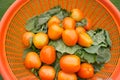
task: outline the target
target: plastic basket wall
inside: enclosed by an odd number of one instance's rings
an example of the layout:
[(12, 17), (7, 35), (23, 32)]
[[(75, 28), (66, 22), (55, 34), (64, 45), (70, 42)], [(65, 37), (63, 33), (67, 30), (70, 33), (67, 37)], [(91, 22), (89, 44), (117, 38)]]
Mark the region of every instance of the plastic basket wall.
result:
[(37, 79), (33, 74), (29, 72), (30, 71), (26, 69), (23, 63), (23, 61), (22, 57), (24, 48), (21, 40), (22, 38), (22, 36), (25, 31), (24, 27), (26, 23), (27, 20), (32, 17), (36, 15), (38, 15), (44, 12), (57, 5), (60, 5), (61, 7), (66, 9), (70, 11), (71, 9), (75, 8), (79, 8), (85, 15), (85, 16), (89, 17), (92, 21), (94, 27), (92, 28), (94, 29), (98, 28), (102, 28), (108, 31), (110, 35), (110, 37), (112, 41), (112, 47), (111, 51), (112, 55), (111, 59), (104, 67), (100, 72), (96, 74), (94, 78), (106, 79), (110, 79), (115, 69), (119, 59), (120, 55), (120, 38), (118, 28), (116, 24), (111, 16), (104, 7), (101, 6), (97, 1), (93, 0), (31, 0), (27, 2), (17, 11), (17, 12), (11, 20), (10, 24), (9, 25), (8, 29), (6, 33), (5, 43), (5, 47), (6, 57), (10, 68), (13, 73), (16, 77), (16, 79), (20, 79), (18, 80), (24, 79), (33, 80)]

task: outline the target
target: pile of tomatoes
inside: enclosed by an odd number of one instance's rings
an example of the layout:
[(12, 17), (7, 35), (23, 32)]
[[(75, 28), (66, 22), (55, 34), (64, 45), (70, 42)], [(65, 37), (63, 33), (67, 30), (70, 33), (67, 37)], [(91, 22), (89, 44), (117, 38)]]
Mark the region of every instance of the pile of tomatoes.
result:
[[(25, 58), (24, 63), (26, 68), (30, 69), (34, 68), (39, 69), (38, 73), (41, 80), (54, 80), (56, 75), (56, 71), (55, 71), (54, 67), (50, 66), (56, 61), (56, 49), (52, 46), (48, 46), (49, 40), (55, 40), (62, 39), (64, 43), (68, 46), (73, 46), (77, 44), (84, 47), (89, 47), (92, 45), (93, 41), (89, 35), (88, 35), (86, 31), (91, 29), (91, 22), (87, 17), (87, 25), (83, 27), (79, 26), (76, 26), (76, 22), (79, 21), (84, 18), (83, 13), (78, 9), (73, 9), (71, 12), (71, 16), (69, 17), (65, 17), (62, 21), (56, 16), (51, 17), (48, 22), (47, 24), (48, 26), (48, 30), (47, 34), (42, 32), (35, 34), (32, 32), (25, 32), (23, 35), (23, 44), (27, 47), (31, 46), (30, 45), (30, 38), (32, 38), (34, 46), (39, 49), (40, 49), (39, 55), (35, 52), (31, 52), (27, 53), (26, 57)], [(81, 78), (91, 78), (94, 74), (94, 69), (92, 65), (88, 63), (81, 63), (80, 58), (77, 56), (73, 54), (74, 55), (67, 53), (69, 54), (64, 55), (61, 57), (59, 62), (60, 66), (60, 70), (57, 75), (57, 79), (60, 80), (77, 80), (77, 76), (79, 76)]]

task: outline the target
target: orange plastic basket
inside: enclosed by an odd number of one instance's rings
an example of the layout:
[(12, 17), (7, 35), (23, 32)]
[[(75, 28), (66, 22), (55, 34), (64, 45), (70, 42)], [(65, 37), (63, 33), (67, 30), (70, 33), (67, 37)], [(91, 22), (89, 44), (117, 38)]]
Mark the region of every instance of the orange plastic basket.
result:
[(38, 15), (57, 5), (60, 5), (61, 7), (66, 9), (70, 11), (73, 8), (79, 8), (85, 15), (91, 19), (94, 27), (93, 28), (93, 29), (100, 28), (106, 29), (110, 34), (110, 37), (112, 41), (112, 45), (111, 54), (112, 55), (111, 59), (104, 67), (99, 73), (95, 74), (94, 79), (99, 80), (119, 80), (118, 77), (120, 69), (120, 14), (118, 10), (111, 4), (109, 0), (17, 0), (8, 10), (2, 19), (0, 25), (0, 72), (5, 80), (37, 80), (37, 78), (31, 73), (25, 67), (23, 63), (22, 57), (24, 48), (22, 43), (21, 38), (23, 34), (25, 31), (24, 27), (27, 20), (33, 16), (36, 15)]

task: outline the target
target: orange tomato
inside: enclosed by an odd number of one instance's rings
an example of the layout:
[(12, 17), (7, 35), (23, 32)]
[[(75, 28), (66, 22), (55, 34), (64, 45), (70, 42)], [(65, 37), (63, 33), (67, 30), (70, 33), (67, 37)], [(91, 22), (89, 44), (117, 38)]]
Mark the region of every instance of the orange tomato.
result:
[(52, 40), (56, 40), (60, 38), (61, 38), (63, 30), (63, 28), (58, 25), (60, 24), (55, 23), (51, 24), (51, 25), (48, 30), (48, 37)]
[(40, 54), (40, 58), (42, 62), (48, 64), (52, 64), (56, 59), (56, 51), (54, 47), (52, 46), (45, 46), (41, 49)]
[(92, 65), (88, 63), (82, 63), (81, 66), (80, 70), (78, 72), (78, 76), (81, 78), (89, 78), (93, 77), (94, 73), (94, 69)]
[(46, 45), (48, 44), (49, 40), (48, 35), (42, 32), (40, 32), (38, 33), (33, 36), (33, 42), (36, 48), (40, 49)]
[(64, 72), (71, 73), (77, 72), (80, 68), (80, 58), (78, 56), (74, 55), (65, 55), (61, 57), (60, 62), (60, 67)]
[(63, 42), (68, 46), (73, 46), (77, 43), (78, 39), (78, 36), (76, 31), (72, 29), (67, 29), (63, 31), (62, 36)]
[(35, 34), (32, 32), (25, 32), (22, 37), (22, 41), (25, 46), (28, 47), (30, 46), (30, 38), (32, 38)]
[(57, 16), (52, 16), (54, 17), (51, 17), (47, 24), (49, 29), (50, 25), (51, 27), (51, 24), (56, 23), (60, 24), (61, 21), (60, 20)]
[(63, 71), (59, 71), (58, 74), (58, 80), (77, 80), (77, 77), (75, 73), (67, 73)]
[(54, 80), (55, 76), (55, 69), (51, 66), (44, 65), (39, 69), (39, 73), (38, 71), (40, 79), (43, 80)]
[(77, 29), (76, 30), (77, 34), (81, 33), (82, 32), (86, 32), (86, 31), (83, 27), (79, 26), (75, 28)]
[(63, 28), (66, 29), (75, 29), (76, 24), (75, 20), (70, 17), (67, 17), (63, 19), (63, 23), (61, 24), (63, 24)]
[(84, 47), (90, 47), (93, 43), (93, 41), (89, 35), (85, 32), (82, 32), (78, 34), (78, 44)]
[(24, 61), (25, 67), (29, 69), (33, 68), (37, 68), (38, 69), (41, 65), (41, 61), (38, 54), (35, 52), (31, 52), (27, 53), (27, 54)]
[(72, 9), (71, 14), (71, 16), (74, 20), (79, 21), (83, 18), (83, 13), (78, 9)]
[(87, 22), (87, 24), (83, 27), (87, 30), (90, 30), (92, 27), (92, 23), (90, 19), (91, 18), (86, 18)]

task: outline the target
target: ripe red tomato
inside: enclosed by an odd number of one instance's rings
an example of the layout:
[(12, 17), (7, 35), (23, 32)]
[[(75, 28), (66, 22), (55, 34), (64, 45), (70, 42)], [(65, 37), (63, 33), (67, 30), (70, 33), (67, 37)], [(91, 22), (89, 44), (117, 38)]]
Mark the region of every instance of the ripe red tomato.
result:
[(80, 21), (83, 17), (83, 13), (78, 9), (72, 9), (71, 13), (71, 17), (76, 21)]
[(82, 63), (79, 71), (78, 72), (78, 76), (81, 78), (89, 78), (93, 77), (94, 73), (94, 69), (92, 65), (88, 63)]
[(67, 17), (63, 19), (63, 28), (66, 29), (75, 29), (76, 24), (75, 20), (70, 17)]
[(78, 56), (74, 55), (65, 55), (61, 57), (60, 62), (60, 67), (64, 72), (71, 73), (77, 72), (80, 68), (80, 58)]
[(63, 28), (58, 25), (60, 24), (56, 23), (55, 23), (51, 24), (51, 25), (48, 29), (48, 37), (52, 40), (56, 40), (60, 38), (61, 38), (63, 30)]
[(45, 46), (41, 49), (40, 54), (40, 58), (42, 62), (48, 64), (52, 64), (56, 59), (56, 51), (54, 47), (52, 46)]
[(77, 32), (73, 29), (67, 29), (63, 31), (62, 36), (63, 42), (68, 46), (73, 46), (77, 43), (78, 39), (78, 37)]

